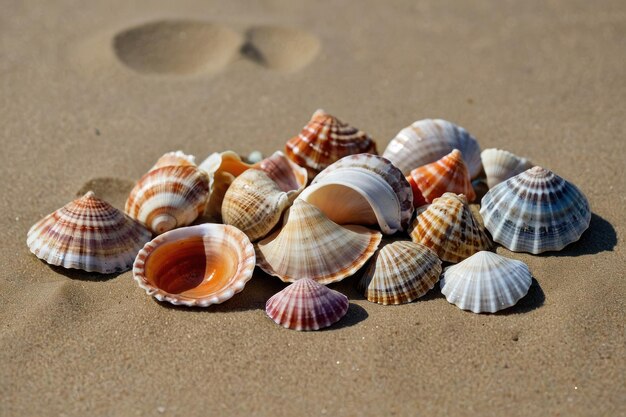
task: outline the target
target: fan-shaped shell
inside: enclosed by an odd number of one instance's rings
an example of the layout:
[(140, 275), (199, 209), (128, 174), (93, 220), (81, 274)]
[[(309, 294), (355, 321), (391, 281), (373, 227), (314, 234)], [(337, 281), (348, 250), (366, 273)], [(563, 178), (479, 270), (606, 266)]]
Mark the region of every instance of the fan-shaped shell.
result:
[(408, 303), (422, 296), (435, 286), (441, 273), (441, 261), (431, 249), (423, 245), (407, 241), (398, 241), (386, 245), (376, 253), (365, 272), (360, 282), (360, 287), (369, 301), (385, 305)]
[(167, 166), (196, 166), (195, 162), (195, 158), (193, 155), (189, 155), (179, 150), (177, 151), (169, 152), (160, 157), (155, 164), (150, 170), (152, 170)]
[(535, 254), (547, 251), (557, 251), (578, 240), (589, 225), (591, 218), (591, 211), (588, 200), (577, 187), (547, 169), (536, 166), (492, 188), (483, 198), (480, 212), (487, 228), (496, 242), (513, 251), (529, 252)]
[(126, 213), (131, 217), (139, 221), (154, 233), (159, 234), (173, 229), (191, 224), (203, 211), (207, 200), (209, 189), (207, 175), (195, 166), (166, 166), (149, 171), (143, 176), (132, 190), (125, 206)]
[(517, 156), (508, 151), (494, 148), (490, 148), (484, 150), (481, 154), (481, 158), (487, 179), (487, 183), (490, 189), (504, 181), (534, 166), (528, 159)]
[(400, 171), (386, 159), (372, 154), (359, 154), (345, 157), (336, 162), (320, 173), (308, 188), (303, 191), (301, 198), (316, 206), (333, 221), (339, 224), (379, 225), (384, 234), (392, 234), (400, 230), (405, 230), (408, 226), (413, 213), (412, 194), (410, 186)]
[(338, 281), (355, 273), (373, 255), (383, 236), (379, 233), (360, 226), (340, 226), (328, 219), (319, 209), (303, 200), (297, 198), (286, 214), (282, 228), (256, 244), (258, 266), (270, 275), (276, 276), (286, 282), (292, 282), (304, 278), (311, 278), (322, 284)]
[(254, 248), (245, 234), (232, 226), (209, 223), (172, 230), (158, 236), (146, 244), (138, 254), (133, 267), (133, 276), (138, 285), (156, 299), (178, 305), (205, 307), (209, 305), (224, 302), (243, 289), (252, 276), (255, 264)]
[(306, 169), (296, 164), (287, 158), (282, 151), (277, 151), (271, 156), (260, 161), (255, 167), (264, 171), (280, 188), (284, 192), (298, 193), (304, 189), (308, 181), (308, 174)]
[(481, 251), (456, 265), (446, 268), (440, 280), (441, 291), (449, 302), (464, 310), (469, 310), (475, 313), (494, 312), (513, 306), (527, 294), (532, 282), (532, 276), (526, 264), (520, 261), (509, 259), (491, 252)]
[(122, 213), (105, 201), (98, 198), (90, 191), (82, 197), (71, 202), (40, 220), (32, 226), (27, 235), (27, 244), (32, 253), (49, 264), (92, 272), (107, 273), (120, 272), (130, 269), (137, 253), (151, 237), (151, 233), (140, 224)]
[(439, 119), (426, 119), (415, 122), (410, 126), (400, 131), (390, 142), (382, 155), (388, 159), (402, 171), (405, 175), (409, 175), (411, 170), (426, 164), (434, 162), (443, 157), (454, 149), (459, 149), (468, 168), (471, 178), (477, 177), (481, 171), (480, 147), (476, 139), (464, 129), (450, 122)]
[(474, 217), (468, 205), (465, 196), (451, 193), (446, 193), (441, 197), (437, 198), (416, 218), (411, 236), (412, 240), (417, 243), (421, 243), (433, 249), (443, 261), (456, 263), (480, 251), (489, 249), (492, 245), (489, 238), (480, 226), (479, 222)]
[(453, 151), (437, 161), (412, 170), (410, 175), (407, 179), (411, 185), (413, 192), (413, 200), (415, 208), (431, 202), (436, 198), (441, 196), (446, 192), (451, 192), (457, 194), (464, 194), (470, 202), (475, 199), (475, 193), (471, 183), (469, 172), (464, 162), (460, 150), (454, 149)]
[(253, 241), (263, 237), (269, 233), (279, 221), (284, 210), (290, 205), (291, 201), (287, 193), (281, 190), (278, 186), (265, 172), (255, 169), (249, 169), (236, 178), (226, 192), (222, 206), (222, 215), (224, 223), (235, 226), (241, 230)]
[(303, 129), (299, 135), (289, 140), (286, 145), (285, 152), (288, 157), (297, 164), (307, 169), (310, 179), (331, 164), (345, 156), (354, 154), (365, 153), (377, 154), (376, 145), (373, 139), (365, 133), (343, 122), (322, 110), (317, 110), (313, 115), (310, 121)]
[(266, 313), (272, 320), (283, 327), (295, 330), (316, 330), (330, 326), (341, 319), (347, 312), (349, 305), (347, 296), (318, 283), (314, 280), (307, 278), (303, 278), (291, 284), (268, 300), (266, 304)]

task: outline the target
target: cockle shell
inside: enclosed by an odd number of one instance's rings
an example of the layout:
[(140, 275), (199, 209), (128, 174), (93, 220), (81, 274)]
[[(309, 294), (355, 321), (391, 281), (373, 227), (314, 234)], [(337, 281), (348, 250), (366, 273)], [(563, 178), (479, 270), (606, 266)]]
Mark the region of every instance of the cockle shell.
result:
[(490, 189), (504, 181), (534, 166), (528, 159), (517, 156), (508, 151), (494, 148), (490, 148), (484, 150), (481, 154), (481, 158), (487, 179), (487, 183)]
[(268, 234), (280, 220), (283, 212), (292, 202), (288, 194), (280, 189), (276, 183), (263, 171), (255, 169), (249, 169), (235, 179), (225, 194), (221, 210), (224, 223), (237, 227), (245, 233), (252, 242)]
[(404, 230), (408, 227), (413, 212), (412, 193), (410, 186), (400, 171), (385, 158), (370, 154), (359, 154), (345, 157), (334, 163), (319, 174), (308, 188), (303, 191), (301, 198), (317, 207), (333, 221), (339, 224), (378, 225), (385, 234), (392, 234), (400, 230)]
[(291, 284), (268, 300), (266, 304), (266, 313), (272, 320), (283, 327), (295, 330), (316, 330), (330, 326), (341, 319), (347, 312), (349, 304), (346, 296), (321, 284), (309, 278), (303, 278)]
[(297, 193), (301, 191), (306, 187), (308, 180), (308, 174), (306, 168), (301, 167), (287, 158), (284, 153), (277, 150), (274, 154), (256, 164), (255, 167), (264, 171), (273, 180), (274, 180), (281, 190), (286, 192)]
[(125, 215), (105, 201), (98, 198), (91, 191), (50, 214), (32, 226), (27, 235), (27, 244), (32, 253), (49, 264), (92, 272), (107, 273), (120, 272), (130, 269), (137, 253), (151, 237), (151, 233), (139, 223)]
[(527, 294), (532, 283), (532, 276), (526, 264), (520, 261), (506, 258), (497, 254), (482, 250), (456, 265), (446, 268), (440, 280), (441, 291), (449, 302), (464, 310), (469, 310), (475, 313), (487, 312), (492, 313), (513, 306)]
[(195, 158), (193, 155), (189, 155), (179, 150), (177, 151), (169, 152), (160, 157), (155, 164), (150, 170), (152, 170), (167, 166), (196, 166), (195, 162)]
[(409, 175), (411, 170), (426, 164), (434, 162), (445, 156), (454, 149), (459, 149), (468, 168), (471, 178), (477, 177), (482, 170), (479, 145), (475, 138), (464, 129), (450, 122), (439, 119), (426, 119), (415, 122), (410, 126), (400, 131), (390, 142), (382, 155), (388, 159), (402, 171), (405, 175)]
[(424, 244), (435, 251), (441, 260), (454, 263), (458, 262), (482, 250), (487, 250), (491, 248), (492, 244), (489, 238), (481, 227), (477, 219), (475, 219), (468, 205), (467, 200), (464, 195), (458, 195), (451, 193), (444, 193), (442, 197), (437, 198), (415, 219), (411, 236), (414, 242)]
[(396, 241), (385, 246), (377, 252), (363, 275), (359, 286), (368, 300), (382, 305), (408, 303), (422, 296), (435, 286), (441, 273), (441, 261), (431, 249), (423, 245), (407, 241)]
[(289, 140), (286, 145), (285, 152), (290, 159), (299, 165), (306, 168), (311, 178), (331, 164), (345, 156), (354, 154), (365, 153), (377, 154), (376, 145), (373, 139), (365, 133), (343, 122), (322, 110), (317, 110), (313, 115), (310, 121), (303, 129), (299, 135)]
[(510, 250), (536, 254), (548, 251), (557, 251), (578, 240), (590, 224), (591, 212), (588, 200), (577, 187), (545, 168), (536, 166), (495, 186), (483, 198), (480, 212), (486, 227), (492, 235), (494, 240)]
[(407, 179), (413, 190), (413, 204), (417, 207), (430, 203), (436, 198), (441, 196), (446, 192), (450, 192), (458, 194), (464, 194), (470, 202), (475, 199), (475, 193), (471, 183), (469, 172), (464, 162), (460, 150), (454, 149), (453, 151), (437, 161), (417, 168), (411, 171), (410, 175)]
[(310, 278), (323, 284), (339, 281), (355, 273), (373, 255), (383, 236), (378, 232), (359, 226), (340, 226), (328, 219), (319, 209), (303, 200), (298, 198), (284, 216), (282, 228), (256, 244), (258, 266), (270, 275), (274, 275), (286, 282), (292, 282), (304, 278)]
[(148, 242), (138, 254), (133, 267), (133, 276), (138, 285), (156, 299), (178, 305), (205, 307), (210, 305), (224, 302), (243, 289), (246, 283), (251, 279), (255, 264), (254, 248), (245, 234), (232, 226), (207, 223), (173, 230), (165, 233)]

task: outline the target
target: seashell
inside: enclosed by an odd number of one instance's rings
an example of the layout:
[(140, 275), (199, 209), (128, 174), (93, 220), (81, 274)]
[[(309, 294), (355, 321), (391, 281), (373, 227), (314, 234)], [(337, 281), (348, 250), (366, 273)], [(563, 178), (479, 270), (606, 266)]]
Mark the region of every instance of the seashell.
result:
[(396, 241), (385, 246), (375, 254), (360, 282), (359, 286), (368, 300), (382, 305), (408, 303), (424, 295), (435, 286), (441, 273), (441, 261), (431, 249), (423, 245), (407, 241)]
[(285, 150), (286, 155), (297, 164), (307, 169), (310, 179), (331, 164), (345, 156), (362, 153), (377, 154), (376, 145), (373, 139), (365, 133), (343, 122), (320, 109), (315, 112), (309, 122), (303, 129), (299, 135), (289, 140), (286, 145)]
[(590, 224), (591, 212), (588, 200), (577, 187), (545, 168), (536, 166), (495, 186), (483, 197), (480, 211), (487, 229), (492, 235), (495, 241), (512, 251), (520, 251), (536, 254), (548, 251), (557, 251), (578, 240)]
[(348, 297), (338, 292), (318, 283), (314, 279), (304, 278), (294, 282), (270, 298), (266, 304), (266, 313), (272, 320), (283, 327), (295, 330), (318, 330), (332, 325), (346, 315), (349, 306)]
[(494, 148), (484, 150), (481, 154), (481, 158), (487, 179), (488, 188), (492, 188), (498, 184), (534, 166), (530, 161), (525, 158), (519, 157), (508, 151)]
[(281, 190), (275, 182), (263, 171), (255, 169), (249, 169), (236, 178), (228, 189), (224, 197), (222, 208), (222, 215), (224, 223), (237, 227), (245, 233), (251, 241), (257, 240), (268, 234), (280, 220), (283, 212), (292, 202), (287, 193)]
[(255, 167), (266, 172), (271, 179), (274, 180), (281, 190), (287, 192), (294, 192), (299, 193), (306, 187), (308, 180), (308, 174), (306, 169), (296, 164), (287, 158), (281, 151), (277, 151), (271, 156), (259, 162)]
[(473, 215), (469, 207), (465, 196), (451, 193), (444, 193), (442, 197), (437, 198), (415, 219), (411, 236), (413, 242), (421, 243), (434, 250), (441, 260), (454, 263), (458, 262), (480, 251), (490, 249), (492, 244), (489, 238), (481, 227), (478, 221)]
[(359, 226), (340, 226), (330, 220), (316, 207), (301, 199), (296, 199), (293, 205), (286, 213), (282, 228), (256, 244), (258, 266), (267, 273), (278, 277), (285, 282), (291, 282), (304, 278), (310, 278), (323, 284), (339, 281), (355, 273), (373, 255), (383, 236), (378, 232)]
[(479, 145), (475, 138), (464, 129), (450, 122), (439, 119), (426, 119), (415, 122), (410, 126), (400, 131), (390, 142), (382, 155), (388, 159), (406, 175), (414, 168), (437, 161), (455, 149), (459, 149), (468, 168), (471, 178), (476, 178), (482, 170)]
[(148, 242), (138, 254), (133, 266), (133, 276), (138, 285), (150, 295), (161, 301), (165, 301), (172, 304), (203, 307), (224, 302), (243, 289), (246, 283), (251, 279), (255, 264), (254, 248), (245, 234), (232, 226), (208, 223), (173, 230), (165, 233)]
[(196, 166), (195, 161), (195, 157), (192, 155), (188, 155), (183, 152), (179, 150), (180, 151), (169, 152), (160, 157), (152, 168), (150, 168), (150, 171), (163, 167), (168, 166)]
[(301, 198), (317, 207), (329, 218), (337, 224), (379, 225), (384, 234), (391, 234), (407, 228), (413, 213), (412, 194), (410, 186), (400, 171), (385, 158), (370, 154), (359, 154), (345, 157), (331, 165), (319, 174), (308, 188), (303, 191)]
[(532, 283), (532, 276), (527, 265), (521, 261), (510, 259), (488, 251), (480, 251), (456, 265), (451, 266), (445, 269), (440, 281), (441, 291), (449, 302), (464, 310), (469, 310), (475, 313), (481, 313), (486, 312), (493, 313), (514, 305), (527, 294)]
[(208, 177), (205, 173), (194, 166), (165, 166), (150, 171), (143, 176), (132, 190), (126, 202), (125, 210), (128, 215), (146, 225), (152, 232), (159, 234), (173, 229), (191, 224), (204, 210), (209, 191)]
[(453, 151), (437, 161), (414, 169), (407, 178), (413, 190), (413, 202), (414, 206), (418, 207), (431, 202), (436, 198), (441, 196), (446, 192), (451, 192), (457, 194), (464, 194), (470, 202), (475, 199), (475, 193), (472, 186), (468, 170), (464, 162), (460, 150), (454, 149)]
[(258, 151), (251, 151), (245, 159), (245, 163), (246, 162), (250, 164), (255, 164), (260, 162), (264, 159), (263, 156), (262, 152)]
[(30, 228), (27, 237), (27, 244), (31, 252), (41, 259), (52, 265), (78, 269), (90, 272), (109, 273), (120, 272), (130, 269), (137, 253), (151, 237), (151, 233), (140, 224), (89, 191), (84, 196), (73, 201), (45, 217)]

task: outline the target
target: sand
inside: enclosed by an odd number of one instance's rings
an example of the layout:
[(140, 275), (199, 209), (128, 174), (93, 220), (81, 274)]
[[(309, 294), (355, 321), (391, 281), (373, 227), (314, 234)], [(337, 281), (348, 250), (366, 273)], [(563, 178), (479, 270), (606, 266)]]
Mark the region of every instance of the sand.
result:
[[(0, 416), (263, 415), (523, 415), (626, 416), (626, 345), (624, 336), (626, 183), (623, 173), (626, 150), (624, 39), (626, 35), (626, 8), (623, 1), (515, 2), (301, 2), (270, 0), (259, 2), (180, 1), (23, 2), (6, 0), (0, 17), (1, 135), (0, 172), (2, 176), (0, 262)], [(330, 330), (307, 334), (281, 329), (264, 315), (264, 302), (285, 285), (258, 272), (244, 291), (225, 304), (201, 310), (174, 308), (155, 302), (136, 286), (129, 272), (105, 277), (50, 267), (30, 254), (25, 244), (26, 232), (34, 222), (89, 188), (120, 208), (131, 186), (163, 152), (180, 149), (202, 158), (214, 151), (231, 149), (244, 155), (256, 149), (267, 155), (284, 145), (320, 107), (371, 133), (381, 150), (400, 129), (421, 118), (441, 117), (465, 127), (479, 139), (482, 148), (501, 147), (530, 158), (577, 184), (587, 194), (594, 212), (590, 227), (579, 242), (558, 253), (535, 256), (498, 249), (498, 253), (527, 262), (535, 278), (529, 294), (514, 308), (497, 315), (476, 315), (456, 309), (436, 290), (413, 304), (391, 307), (370, 304), (354, 290), (354, 278), (332, 286), (350, 296), (348, 317)]]

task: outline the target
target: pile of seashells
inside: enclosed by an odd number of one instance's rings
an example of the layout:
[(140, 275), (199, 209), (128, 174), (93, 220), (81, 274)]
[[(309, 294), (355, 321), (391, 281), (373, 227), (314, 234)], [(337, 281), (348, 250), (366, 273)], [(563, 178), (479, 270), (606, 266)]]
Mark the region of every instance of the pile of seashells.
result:
[[(481, 151), (477, 141), (464, 129), (444, 120), (421, 120), (400, 131), (380, 157), (371, 136), (318, 109), (299, 135), (286, 142), (285, 153), (278, 151), (268, 158), (245, 162), (234, 152), (214, 153), (197, 166), (194, 157), (179, 151), (165, 154), (137, 183), (127, 200), (124, 214), (90, 192), (35, 223), (28, 233), (27, 244), (33, 253), (50, 264), (102, 273), (125, 271), (132, 266), (134, 279), (151, 297), (174, 304), (204, 307), (230, 299), (251, 279), (255, 266), (291, 284), (268, 300), (265, 311), (278, 325), (297, 330), (315, 330), (332, 325), (348, 312), (348, 297), (325, 286), (354, 274), (367, 264), (357, 286), (369, 301), (385, 305), (407, 303), (425, 295), (438, 281), (448, 302), (475, 313), (494, 312), (513, 306), (528, 292), (533, 277), (525, 263), (495, 254), (492, 239), (509, 250), (537, 253), (559, 250), (578, 239), (590, 224), (591, 213), (588, 201), (578, 188), (555, 174), (509, 152), (496, 149)], [(482, 195), (480, 213), (471, 210), (469, 205)], [(442, 270), (442, 262), (456, 264)], [(200, 219), (212, 221), (191, 226)]]

